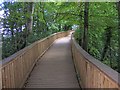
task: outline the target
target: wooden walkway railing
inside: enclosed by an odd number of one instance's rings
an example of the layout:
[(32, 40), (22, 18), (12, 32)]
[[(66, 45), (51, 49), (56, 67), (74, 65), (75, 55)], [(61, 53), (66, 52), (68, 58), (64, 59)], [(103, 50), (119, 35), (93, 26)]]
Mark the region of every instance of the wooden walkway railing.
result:
[(2, 88), (21, 88), (24, 84), (27, 78), (34, 66), (36, 62), (44, 53), (57, 38), (63, 37), (68, 35), (70, 33), (68, 32), (60, 32), (55, 34), (54, 34), (39, 41), (37, 41), (31, 45), (21, 50), (9, 57), (3, 60), (2, 67), (1, 72), (2, 70)]
[[(62, 32), (54, 34), (50, 36), (39, 41), (37, 41), (31, 45), (19, 51), (13, 55), (3, 60), (1, 71), (2, 77), (2, 88), (21, 88), (24, 84), (26, 80), (34, 66), (37, 61), (44, 53), (57, 38), (63, 37), (68, 35), (69, 34), (69, 30), (68, 32)], [(72, 36), (72, 50), (74, 62), (76, 69), (77, 73), (79, 76), (79, 81), (82, 88), (120, 88), (120, 74), (115, 71), (109, 67), (105, 65), (91, 56), (80, 47), (76, 42)]]
[(111, 89), (115, 88), (119, 88), (120, 90), (120, 74), (106, 65), (97, 60), (90, 55), (79, 46), (76, 42), (72, 36), (72, 51), (75, 65), (77, 72), (79, 76), (79, 81), (82, 88), (113, 88)]

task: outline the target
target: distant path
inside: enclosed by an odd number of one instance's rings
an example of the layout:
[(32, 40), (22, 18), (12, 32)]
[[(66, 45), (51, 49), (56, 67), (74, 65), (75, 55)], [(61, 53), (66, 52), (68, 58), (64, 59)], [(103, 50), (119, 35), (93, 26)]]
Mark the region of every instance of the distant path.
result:
[(62, 38), (56, 40), (50, 48), (37, 63), (37, 64), (33, 70), (30, 76), (26, 82), (27, 84), (26, 83), (26, 88), (79, 88), (78, 82), (76, 76), (72, 59), (70, 43), (70, 36)]

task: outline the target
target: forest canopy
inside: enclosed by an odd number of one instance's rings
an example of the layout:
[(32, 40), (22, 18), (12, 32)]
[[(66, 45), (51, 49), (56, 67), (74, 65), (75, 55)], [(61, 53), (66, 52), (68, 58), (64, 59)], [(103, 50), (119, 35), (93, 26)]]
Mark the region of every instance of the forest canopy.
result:
[(78, 28), (75, 31), (74, 36), (78, 43), (90, 54), (102, 62), (108, 65), (112, 68), (118, 71), (120, 71), (118, 67), (118, 66), (120, 62), (120, 3), (114, 2), (4, 2), (1, 4), (1, 8), (0, 10), (4, 12), (2, 17), (1, 18), (1, 28), (0, 26), (2, 33), (2, 57), (3, 59), (8, 57), (18, 51), (29, 45), (34, 42), (43, 38), (51, 34), (56, 32), (63, 31), (71, 30), (74, 25)]

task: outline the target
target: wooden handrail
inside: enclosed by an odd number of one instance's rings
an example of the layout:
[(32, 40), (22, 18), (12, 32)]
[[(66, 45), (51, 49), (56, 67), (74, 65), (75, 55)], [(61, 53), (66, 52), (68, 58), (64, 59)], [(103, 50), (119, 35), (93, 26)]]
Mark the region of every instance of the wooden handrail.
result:
[(37, 41), (30, 45), (19, 51), (7, 58), (2, 61), (2, 65), (1, 69), (2, 75), (2, 88), (22, 88), (26, 80), (33, 68), (37, 61), (44, 53), (52, 44), (57, 38), (64, 37), (68, 35), (69, 33), (69, 31), (65, 32), (61, 32), (53, 34), (41, 40)]
[(79, 81), (82, 88), (120, 88), (120, 74), (111, 68), (106, 65), (102, 63), (98, 60), (97, 60), (93, 57), (80, 47), (78, 43), (75, 40), (73, 36), (72, 37), (72, 49), (73, 57), (77, 73), (78, 73), (79, 77)]

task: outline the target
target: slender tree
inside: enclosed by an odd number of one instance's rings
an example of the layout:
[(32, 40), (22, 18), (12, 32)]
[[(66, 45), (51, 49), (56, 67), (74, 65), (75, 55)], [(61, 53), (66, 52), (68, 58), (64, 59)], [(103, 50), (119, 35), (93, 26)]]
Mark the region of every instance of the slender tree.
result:
[(31, 33), (32, 31), (33, 19), (34, 7), (34, 2), (29, 2), (27, 5), (28, 18), (27, 21), (27, 31)]
[(105, 30), (105, 38), (106, 36), (104, 47), (101, 58), (101, 61), (103, 61), (108, 50), (109, 48), (110, 50), (110, 46), (112, 35), (112, 27), (110, 27), (108, 26)]
[(118, 71), (120, 74), (120, 0), (117, 4), (118, 16)]
[(88, 16), (89, 6), (89, 2), (85, 2), (84, 11), (84, 29), (83, 42), (83, 46), (82, 44), (83, 49), (87, 51), (88, 39)]

